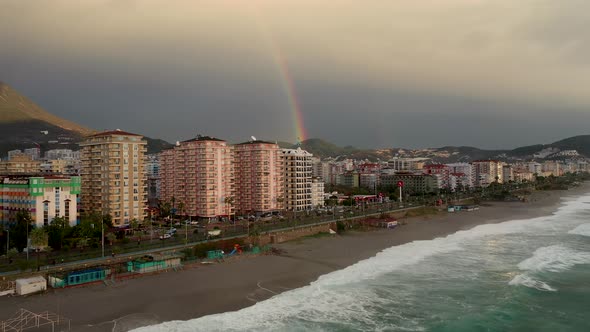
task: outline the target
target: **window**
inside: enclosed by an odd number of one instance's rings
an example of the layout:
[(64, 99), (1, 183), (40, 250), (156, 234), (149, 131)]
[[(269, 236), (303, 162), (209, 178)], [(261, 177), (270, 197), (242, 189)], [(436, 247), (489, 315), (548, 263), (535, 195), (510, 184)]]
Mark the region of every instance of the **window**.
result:
[(69, 221), (70, 215), (70, 200), (66, 200), (65, 203), (65, 210), (64, 215), (65, 219)]
[(55, 216), (58, 217), (60, 216), (60, 189), (61, 188), (57, 187), (55, 189)]
[(49, 223), (49, 203), (48, 201), (44, 201), (43, 204), (43, 221), (45, 226), (47, 226)]

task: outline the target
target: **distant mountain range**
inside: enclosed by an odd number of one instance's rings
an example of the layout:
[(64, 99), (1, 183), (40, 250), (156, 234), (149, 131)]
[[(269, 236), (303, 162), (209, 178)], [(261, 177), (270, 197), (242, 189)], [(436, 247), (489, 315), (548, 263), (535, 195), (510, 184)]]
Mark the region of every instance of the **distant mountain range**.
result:
[[(43, 150), (56, 149), (78, 149), (78, 144), (85, 136), (98, 132), (54, 115), (48, 112), (6, 84), (0, 82), (0, 156), (5, 156), (9, 150), (39, 147)], [(148, 153), (154, 153), (173, 145), (165, 141), (146, 137), (148, 144)]]
[[(510, 150), (486, 150), (473, 147), (463, 146), (459, 147), (449, 146), (438, 148), (412, 149), (397, 148), (381, 149), (360, 149), (349, 146), (341, 147), (320, 139), (314, 139), (304, 140), (301, 144), (279, 143), (282, 148), (295, 148), (300, 147), (321, 158), (346, 159), (367, 159), (371, 161), (387, 160), (395, 156), (410, 158), (430, 158), (435, 162), (445, 163), (464, 162), (481, 159), (496, 159), (505, 161), (559, 159), (574, 158), (585, 158), (590, 157), (590, 135), (583, 135), (569, 138), (553, 143), (545, 145), (540, 144), (522, 147)], [(568, 151), (575, 150), (579, 155)]]
[[(350, 146), (341, 147), (321, 139), (309, 139), (297, 144), (278, 142), (282, 148), (295, 148), (300, 147), (321, 158), (349, 159), (387, 160), (395, 156), (404, 157), (421, 157), (430, 158), (435, 162), (447, 163), (480, 159), (498, 159), (507, 161), (541, 159), (555, 159), (577, 157), (563, 151), (574, 150), (582, 157), (590, 157), (590, 134), (568, 138), (548, 145), (532, 145), (509, 150), (487, 150), (464, 146), (458, 147), (450, 146), (438, 148), (418, 149), (391, 148), (381, 149), (360, 149)], [(46, 111), (7, 85), (0, 82), (0, 156), (5, 156), (8, 150), (39, 147), (43, 150), (62, 148), (78, 149), (77, 143), (81, 141), (84, 136), (98, 132), (56, 116)], [(145, 137), (148, 143), (148, 154), (156, 153), (173, 146), (169, 143), (163, 140)]]

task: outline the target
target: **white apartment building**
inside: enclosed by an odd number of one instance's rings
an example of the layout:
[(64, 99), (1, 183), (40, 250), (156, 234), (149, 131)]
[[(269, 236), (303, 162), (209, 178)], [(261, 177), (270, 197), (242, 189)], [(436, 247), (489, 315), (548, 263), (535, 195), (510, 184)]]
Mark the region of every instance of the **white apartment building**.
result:
[(313, 177), (315, 178), (312, 178), (312, 184), (311, 188), (312, 192), (312, 206), (315, 208), (319, 207), (323, 207), (325, 205), (324, 194), (324, 183), (321, 178), (317, 177)]
[(474, 174), (472, 165), (468, 163), (454, 163), (450, 164), (446, 164), (450, 169), (451, 174), (464, 174), (468, 181), (466, 185), (470, 187), (473, 187), (475, 182)]
[(489, 186), (493, 182), (497, 181), (502, 184), (503, 180), (503, 167), (504, 163), (496, 160), (478, 160), (472, 162), (474, 176), (475, 180), (474, 185), (480, 187), (485, 187)]
[(302, 211), (311, 209), (313, 205), (312, 202), (312, 154), (300, 148), (295, 149), (282, 149), (285, 181), (285, 208), (290, 211)]
[(394, 157), (388, 161), (388, 167), (397, 171), (409, 171), (422, 170), (426, 162), (430, 160), (429, 158), (406, 158)]

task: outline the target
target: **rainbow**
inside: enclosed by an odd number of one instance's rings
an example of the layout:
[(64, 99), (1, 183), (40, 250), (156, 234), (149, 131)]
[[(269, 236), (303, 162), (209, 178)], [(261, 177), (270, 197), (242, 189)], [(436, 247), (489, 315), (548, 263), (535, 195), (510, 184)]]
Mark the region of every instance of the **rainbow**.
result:
[(274, 61), (279, 72), (283, 88), (287, 97), (291, 113), (292, 114), (297, 143), (300, 143), (308, 138), (304, 123), (304, 119), (297, 93), (294, 81), (290, 72), (288, 64), (282, 52), (275, 43), (271, 43), (277, 47), (273, 47), (273, 52), (272, 52)]
[(304, 125), (304, 118), (298, 98), (297, 92), (294, 81), (290, 72), (287, 60), (277, 42), (276, 42), (267, 26), (264, 22), (262, 15), (258, 10), (255, 10), (256, 22), (270, 49), (274, 64), (278, 71), (282, 87), (287, 98), (294, 125), (295, 138), (297, 139), (298, 144), (308, 138), (307, 131)]

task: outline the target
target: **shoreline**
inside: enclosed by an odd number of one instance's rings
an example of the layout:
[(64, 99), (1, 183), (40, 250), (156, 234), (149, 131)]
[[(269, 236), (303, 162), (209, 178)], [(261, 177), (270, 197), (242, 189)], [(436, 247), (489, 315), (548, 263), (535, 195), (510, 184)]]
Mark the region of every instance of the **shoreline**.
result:
[(320, 276), (346, 267), (373, 256), (386, 248), (420, 240), (430, 240), (483, 224), (498, 223), (510, 220), (529, 219), (552, 214), (560, 204), (562, 197), (579, 195), (590, 192), (590, 183), (585, 183), (580, 186), (566, 191), (537, 191), (532, 194), (530, 202), (497, 202), (482, 204), (480, 211), (448, 213), (409, 218), (406, 225), (390, 230), (380, 230), (364, 232), (349, 232), (334, 237), (306, 238), (275, 245), (283, 254), (231, 259), (221, 264), (190, 266), (181, 271), (164, 273), (120, 282), (112, 286), (96, 285), (64, 290), (51, 290), (45, 294), (26, 297), (0, 298), (0, 320), (8, 319), (21, 307), (37, 312), (46, 311), (54, 312), (72, 320), (72, 331), (122, 331), (172, 320), (188, 320), (211, 314), (238, 310), (269, 298), (284, 291), (305, 286), (314, 281)]

